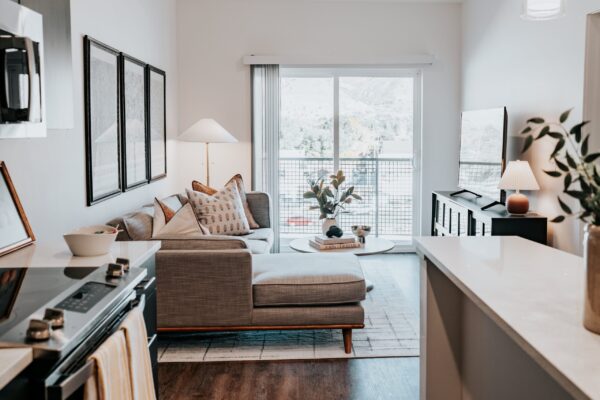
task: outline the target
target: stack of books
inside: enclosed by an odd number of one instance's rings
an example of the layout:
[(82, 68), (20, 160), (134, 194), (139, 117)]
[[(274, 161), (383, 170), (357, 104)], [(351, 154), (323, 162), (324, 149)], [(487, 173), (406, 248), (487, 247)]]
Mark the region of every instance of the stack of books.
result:
[(355, 240), (354, 236), (344, 236), (340, 238), (332, 237), (334, 238), (329, 238), (325, 236), (319, 235), (313, 239), (309, 239), (310, 246), (318, 250), (333, 250), (338, 249), (357, 248), (361, 247), (361, 244)]

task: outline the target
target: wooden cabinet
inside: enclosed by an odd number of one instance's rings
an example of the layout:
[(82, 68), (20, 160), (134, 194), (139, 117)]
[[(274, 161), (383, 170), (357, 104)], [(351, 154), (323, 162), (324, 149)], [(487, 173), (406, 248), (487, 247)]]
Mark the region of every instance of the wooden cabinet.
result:
[(512, 216), (506, 212), (505, 207), (499, 206), (484, 211), (480, 209), (491, 201), (487, 199), (468, 198), (469, 194), (454, 196), (450, 196), (451, 192), (436, 191), (432, 195), (432, 215), (431, 236), (520, 236), (543, 244), (547, 244), (547, 218), (534, 213), (523, 216)]

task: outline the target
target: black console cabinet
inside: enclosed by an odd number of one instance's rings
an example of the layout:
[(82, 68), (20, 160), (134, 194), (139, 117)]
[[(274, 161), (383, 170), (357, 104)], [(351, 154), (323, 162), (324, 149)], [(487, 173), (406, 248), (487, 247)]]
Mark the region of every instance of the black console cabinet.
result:
[(547, 244), (547, 218), (531, 213), (524, 216), (510, 216), (502, 205), (484, 211), (480, 208), (491, 202), (488, 198), (475, 198), (469, 194), (451, 196), (451, 192), (437, 191), (432, 193), (432, 215), (431, 236), (519, 236), (543, 244)]

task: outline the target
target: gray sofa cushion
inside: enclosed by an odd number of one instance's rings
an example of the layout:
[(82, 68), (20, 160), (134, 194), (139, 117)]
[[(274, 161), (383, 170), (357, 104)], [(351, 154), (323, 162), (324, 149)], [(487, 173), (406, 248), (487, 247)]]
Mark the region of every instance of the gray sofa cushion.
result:
[(267, 307), (254, 308), (252, 312), (252, 325), (259, 326), (279, 326), (324, 325), (364, 325), (364, 310), (361, 305), (357, 304), (323, 306)]
[(253, 256), (253, 302), (256, 307), (290, 305), (323, 305), (357, 303), (364, 299), (366, 293), (364, 275), (356, 256), (349, 254), (320, 254), (281, 254), (259, 255)]

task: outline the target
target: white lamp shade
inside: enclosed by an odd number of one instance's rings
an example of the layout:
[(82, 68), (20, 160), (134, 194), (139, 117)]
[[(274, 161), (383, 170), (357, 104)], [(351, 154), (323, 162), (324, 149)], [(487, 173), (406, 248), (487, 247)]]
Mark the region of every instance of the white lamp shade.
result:
[(565, 13), (565, 0), (522, 0), (524, 1), (522, 18), (530, 20), (547, 20), (562, 17)]
[(539, 190), (539, 186), (535, 177), (527, 161), (520, 161), (518, 160), (509, 162), (498, 186), (499, 189), (508, 190)]
[(234, 143), (239, 141), (230, 133), (213, 119), (207, 119), (202, 119), (191, 126), (180, 135), (179, 135), (178, 140), (191, 142), (214, 143)]

